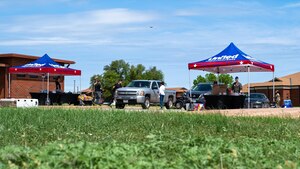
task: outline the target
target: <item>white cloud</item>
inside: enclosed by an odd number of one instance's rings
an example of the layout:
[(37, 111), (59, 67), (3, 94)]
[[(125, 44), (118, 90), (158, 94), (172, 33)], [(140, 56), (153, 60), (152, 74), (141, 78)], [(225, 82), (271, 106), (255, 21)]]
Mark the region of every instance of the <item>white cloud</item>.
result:
[(245, 9), (240, 7), (217, 7), (215, 8), (208, 8), (190, 9), (182, 9), (175, 11), (174, 15), (177, 16), (181, 16), (185, 17), (192, 16), (196, 16), (215, 17), (232, 17), (251, 16), (255, 16), (264, 14), (268, 14), (267, 13), (265, 10), (258, 8), (249, 9)]
[[(36, 46), (41, 45), (68, 45), (73, 44), (121, 46), (132, 48), (177, 49), (197, 50), (201, 46), (209, 46), (224, 45), (224, 42), (237, 42), (245, 44), (288, 45), (292, 45), (298, 42), (298, 36), (288, 34), (296, 31), (286, 27), (287, 31), (283, 32), (281, 27), (278, 28), (260, 23), (261, 24), (249, 20), (241, 21), (233, 19), (209, 23), (195, 23), (195, 20), (177, 19), (181, 16), (206, 15), (211, 16), (218, 15), (222, 16), (224, 10), (217, 10), (210, 7), (205, 9), (181, 10), (176, 10), (177, 16), (164, 16), (164, 19), (159, 18), (160, 14), (157, 12), (140, 11), (120, 8), (72, 13), (61, 15), (46, 15), (20, 16), (13, 19), (5, 25), (0, 26), (0, 33), (4, 35), (9, 33), (10, 37), (0, 38), (0, 45), (4, 46), (27, 45), (32, 45)], [(225, 15), (235, 15), (242, 14), (235, 10), (238, 5), (236, 4), (230, 7), (231, 11)], [(148, 27), (154, 23), (156, 24), (152, 30)], [(252, 4), (252, 6), (259, 6), (259, 4)], [(254, 13), (253, 15), (259, 15), (262, 13)], [(255, 10), (263, 10), (263, 8), (258, 8)], [(247, 5), (241, 5), (243, 9)]]
[(0, 45), (3, 46), (27, 46), (46, 45), (61, 45), (80, 44), (108, 44), (112, 42), (108, 40), (93, 40), (95, 41), (87, 40), (71, 39), (59, 37), (40, 37), (38, 38), (28, 38), (24, 39), (6, 40), (0, 40)]
[(254, 2), (248, 2), (237, 1), (239, 2), (234, 2), (227, 4), (222, 3), (218, 4), (208, 5), (204, 7), (193, 8), (179, 9), (173, 14), (176, 16), (219, 16), (223, 17), (230, 16), (234, 16), (255, 15), (260, 15), (266, 13), (265, 10), (264, 5), (263, 7), (260, 3)]
[[(4, 46), (25, 45), (27, 46), (32, 45), (43, 45), (76, 44), (99, 45), (120, 45), (129, 44), (121, 37), (129, 33), (135, 33), (142, 32), (145, 30), (150, 28), (146, 24), (157, 19), (157, 15), (150, 12), (138, 11), (121, 8), (113, 8), (115, 9), (97, 10), (57, 15), (42, 15), (20, 16), (16, 16), (0, 24), (0, 33), (4, 35), (0, 39), (0, 45)], [(120, 42), (119, 38), (123, 39)]]
[(182, 9), (175, 11), (175, 16), (197, 16), (201, 15), (201, 14), (200, 10), (190, 9)]
[[(79, 19), (80, 17), (79, 24), (83, 22), (85, 24), (92, 24), (90, 25), (96, 24), (94, 25), (101, 24), (109, 24), (107, 25), (113, 24), (111, 25), (120, 24), (124, 24), (133, 23), (146, 22), (151, 20), (154, 19), (154, 16), (149, 14), (144, 13), (135, 11), (131, 11), (127, 9), (123, 9), (119, 8), (121, 9), (115, 9), (101, 10), (86, 12), (87, 13), (76, 14), (70, 17), (77, 17), (78, 15)], [(73, 18), (71, 19), (75, 19), (77, 18)], [(74, 20), (71, 21), (74, 22)]]
[(62, 31), (81, 32), (89, 31), (97, 29), (101, 29), (104, 27), (113, 26), (117, 26), (129, 24), (133, 24), (147, 22), (152, 20), (156, 17), (154, 14), (121, 8), (111, 9), (90, 11), (84, 12), (67, 14), (63, 15), (45, 15), (25, 16), (21, 16), (17, 18), (9, 25), (3, 31), (16, 33), (21, 32), (30, 32), (45, 33)]
[(1, 0), (0, 3), (0, 7), (8, 8), (9, 7), (20, 8), (18, 7), (25, 8), (35, 6), (44, 6), (56, 4), (64, 5), (68, 5), (77, 6), (82, 5), (88, 3), (89, 0), (28, 0), (24, 1), (18, 0)]
[(273, 37), (265, 37), (255, 38), (250, 42), (253, 44), (265, 45), (263, 44), (271, 45), (293, 45), (297, 43), (296, 41), (291, 38), (283, 37), (277, 36), (279, 37), (275, 37), (271, 36)]
[(300, 2), (296, 2), (294, 3), (290, 3), (283, 6), (282, 8), (299, 8), (300, 6)]

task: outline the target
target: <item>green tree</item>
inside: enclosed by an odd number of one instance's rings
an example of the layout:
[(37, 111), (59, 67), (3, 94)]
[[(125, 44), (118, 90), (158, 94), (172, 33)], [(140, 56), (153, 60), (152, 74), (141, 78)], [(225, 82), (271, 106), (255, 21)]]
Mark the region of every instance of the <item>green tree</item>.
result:
[[(193, 82), (193, 84), (194, 86), (198, 84), (199, 83), (203, 83), (207, 82), (208, 83), (213, 83), (214, 81), (218, 81), (217, 79), (218, 79), (217, 75), (212, 73), (208, 73), (204, 75), (206, 76), (204, 77), (200, 75), (198, 76), (197, 77)], [(229, 85), (233, 83), (233, 77), (231, 75), (227, 74), (220, 74), (219, 76), (219, 83), (223, 83), (227, 85)]]
[(152, 67), (151, 66), (148, 70), (147, 69), (143, 75), (143, 79), (148, 80), (159, 80), (163, 81), (164, 77), (163, 72), (161, 70), (157, 70), (156, 66)]
[(124, 82), (124, 84), (127, 84), (129, 81), (129, 73), (130, 67), (129, 63), (128, 63), (123, 60), (114, 60), (116, 61), (112, 61), (111, 64), (104, 66), (103, 71), (104, 69), (104, 72), (101, 81), (102, 86), (103, 90), (103, 97), (105, 98), (109, 98), (111, 95), (111, 91), (113, 86), (118, 80), (122, 79)]
[(104, 70), (104, 77), (107, 72), (108, 72), (109, 75), (111, 72), (115, 72), (113, 73), (117, 74), (112, 77), (117, 76), (118, 76), (118, 79), (122, 79), (127, 80), (129, 72), (130, 67), (129, 63), (127, 63), (123, 60), (114, 60), (116, 61), (112, 61), (110, 65), (106, 65), (103, 70)]
[(205, 75), (206, 81), (212, 83), (215, 81), (217, 81), (217, 76), (213, 73), (209, 73)]
[(145, 67), (141, 64), (136, 65), (138, 66), (131, 65), (129, 72), (129, 79), (132, 80), (139, 79), (143, 79), (143, 75), (145, 72)]
[(135, 65), (137, 66), (131, 65), (123, 60), (117, 60), (110, 62), (112, 63), (103, 67), (104, 72), (102, 75), (96, 74), (98, 75), (93, 75), (90, 80), (91, 88), (93, 84), (95, 77), (100, 80), (102, 86), (103, 92), (103, 97), (106, 98), (106, 101), (110, 100), (111, 96), (111, 91), (113, 86), (118, 80), (122, 79), (123, 81), (123, 86), (126, 86), (130, 81), (139, 79), (142, 80), (151, 80), (149, 79), (158, 80), (163, 80), (163, 72), (155, 67), (150, 67), (150, 68), (146, 70), (146, 68), (141, 64)]
[(232, 76), (228, 74), (220, 74), (219, 77), (219, 82), (222, 83), (226, 84), (227, 85), (231, 85), (233, 82), (234, 81)]
[(206, 78), (200, 75), (198, 75), (196, 79), (193, 81), (193, 85), (195, 86), (200, 83), (205, 83), (206, 82)]

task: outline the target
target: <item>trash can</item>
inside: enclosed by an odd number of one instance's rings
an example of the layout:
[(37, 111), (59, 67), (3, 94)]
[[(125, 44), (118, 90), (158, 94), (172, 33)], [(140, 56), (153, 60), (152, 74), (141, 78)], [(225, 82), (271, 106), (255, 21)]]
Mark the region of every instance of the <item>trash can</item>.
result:
[(284, 104), (283, 107), (286, 108), (292, 108), (293, 107), (292, 104), (291, 100), (284, 100)]

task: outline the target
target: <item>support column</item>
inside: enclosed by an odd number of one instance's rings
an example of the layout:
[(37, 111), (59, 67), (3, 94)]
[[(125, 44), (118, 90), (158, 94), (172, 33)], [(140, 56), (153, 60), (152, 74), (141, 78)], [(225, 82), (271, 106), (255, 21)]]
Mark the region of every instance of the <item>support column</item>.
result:
[(49, 92), (49, 80), (50, 82), (49, 77), (49, 73), (47, 73), (47, 92), (46, 105), (50, 105)]
[(8, 77), (8, 98), (12, 97), (11, 96), (11, 75), (9, 72)]
[(275, 102), (275, 83), (274, 70), (273, 72), (273, 81), (272, 79), (273, 85), (273, 102)]
[(218, 85), (220, 82), (219, 78), (220, 70), (219, 72), (219, 67), (217, 67), (217, 81)]
[(76, 80), (74, 80), (73, 86), (74, 84), (73, 89), (73, 93), (76, 93)]
[(250, 109), (250, 66), (248, 66), (248, 109)]
[(191, 81), (190, 72), (190, 68), (189, 71), (189, 90), (190, 88), (189, 92), (190, 90), (189, 94), (190, 98), (192, 98), (191, 95), (191, 89), (192, 91), (191, 86)]
[(80, 86), (79, 90), (80, 92), (78, 93), (81, 93), (81, 89), (82, 91), (81, 86), (81, 74), (80, 76)]

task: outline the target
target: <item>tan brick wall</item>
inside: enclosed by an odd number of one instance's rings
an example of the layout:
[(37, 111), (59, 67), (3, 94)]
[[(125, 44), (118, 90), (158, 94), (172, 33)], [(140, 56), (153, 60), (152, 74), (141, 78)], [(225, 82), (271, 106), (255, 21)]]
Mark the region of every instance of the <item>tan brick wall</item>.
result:
[(290, 94), (292, 102), (293, 105), (296, 106), (300, 106), (300, 96), (299, 89), (292, 89)]
[(290, 99), (290, 90), (283, 90), (283, 94), (281, 95), (283, 100), (287, 100)]

